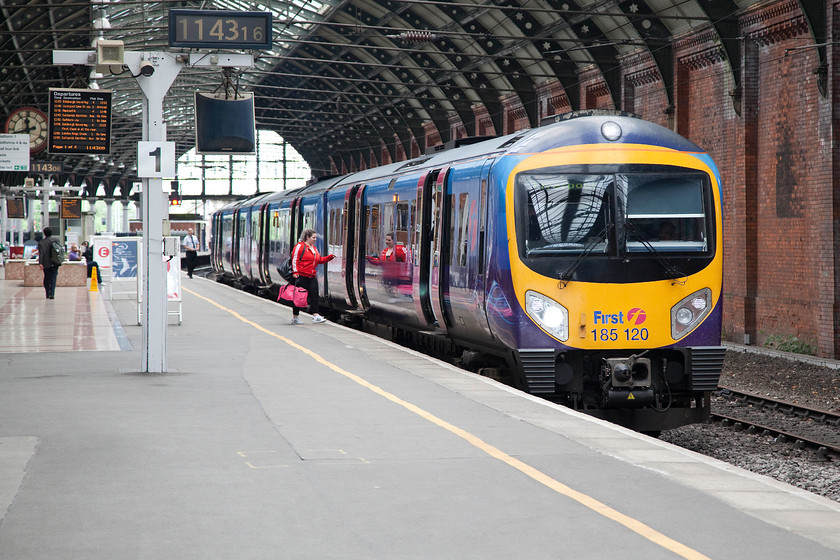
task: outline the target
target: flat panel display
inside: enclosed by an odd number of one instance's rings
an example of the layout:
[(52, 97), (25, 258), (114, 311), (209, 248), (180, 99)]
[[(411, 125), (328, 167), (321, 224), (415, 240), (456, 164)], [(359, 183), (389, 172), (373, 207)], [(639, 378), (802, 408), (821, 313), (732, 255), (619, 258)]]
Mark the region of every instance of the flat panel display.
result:
[(7, 215), (9, 219), (26, 219), (26, 203), (24, 197), (13, 197), (7, 199)]
[(48, 152), (55, 153), (110, 154), (110, 141), (112, 98), (113, 91), (109, 90), (50, 88), (49, 109), (49, 135)]
[(60, 199), (60, 219), (80, 219), (82, 215), (81, 206), (82, 198), (69, 198), (65, 197)]
[(195, 92), (196, 152), (200, 154), (254, 154), (256, 145), (254, 102), (253, 94), (242, 94), (236, 99), (225, 99), (224, 94), (218, 94)]
[(257, 49), (272, 50), (272, 16), (271, 12), (173, 9), (169, 11), (169, 47), (248, 49)]

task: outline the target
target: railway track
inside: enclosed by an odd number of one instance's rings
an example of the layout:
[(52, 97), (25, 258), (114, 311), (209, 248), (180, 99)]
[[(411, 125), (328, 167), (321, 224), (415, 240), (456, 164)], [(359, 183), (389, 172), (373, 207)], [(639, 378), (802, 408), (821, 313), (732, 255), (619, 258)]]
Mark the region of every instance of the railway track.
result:
[(724, 425), (754, 433), (772, 435), (779, 443), (789, 443), (801, 448), (809, 448), (814, 450), (816, 458), (826, 460), (831, 459), (840, 460), (840, 414), (811, 408), (771, 398), (744, 392), (721, 386), (712, 403), (712, 419)]

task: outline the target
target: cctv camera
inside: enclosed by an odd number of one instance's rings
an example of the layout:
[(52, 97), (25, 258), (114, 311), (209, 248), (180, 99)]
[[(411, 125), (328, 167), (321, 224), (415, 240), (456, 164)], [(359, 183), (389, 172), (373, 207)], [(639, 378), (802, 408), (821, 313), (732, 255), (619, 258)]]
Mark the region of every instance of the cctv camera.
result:
[(140, 74), (144, 76), (148, 77), (154, 74), (155, 68), (152, 63), (148, 60), (141, 60), (140, 65)]

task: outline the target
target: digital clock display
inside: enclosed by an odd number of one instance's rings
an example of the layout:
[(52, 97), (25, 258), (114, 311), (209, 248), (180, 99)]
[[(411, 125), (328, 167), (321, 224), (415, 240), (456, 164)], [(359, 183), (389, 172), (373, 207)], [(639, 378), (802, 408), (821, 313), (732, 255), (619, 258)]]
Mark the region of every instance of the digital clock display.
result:
[(207, 48), (220, 48), (261, 49), (268, 50), (272, 49), (272, 14), (268, 12), (249, 12), (214, 10), (189, 10), (171, 9), (169, 13), (169, 47)]

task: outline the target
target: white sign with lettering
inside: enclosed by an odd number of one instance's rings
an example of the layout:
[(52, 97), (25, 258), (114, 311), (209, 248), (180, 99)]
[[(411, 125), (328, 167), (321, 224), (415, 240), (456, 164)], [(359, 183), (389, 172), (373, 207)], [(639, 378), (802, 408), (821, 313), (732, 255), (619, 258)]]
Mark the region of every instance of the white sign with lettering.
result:
[(0, 171), (29, 171), (30, 157), (30, 136), (27, 134), (0, 134)]
[(138, 156), (137, 161), (138, 173), (138, 177), (143, 178), (174, 178), (176, 173), (176, 157), (175, 159), (176, 146), (175, 142), (154, 142), (142, 141), (138, 143)]

